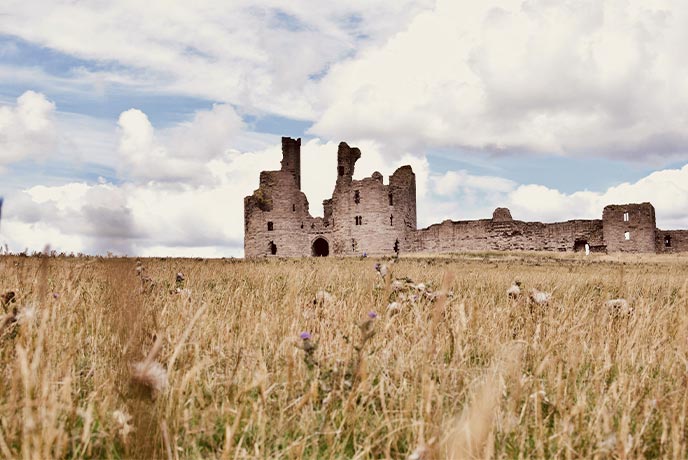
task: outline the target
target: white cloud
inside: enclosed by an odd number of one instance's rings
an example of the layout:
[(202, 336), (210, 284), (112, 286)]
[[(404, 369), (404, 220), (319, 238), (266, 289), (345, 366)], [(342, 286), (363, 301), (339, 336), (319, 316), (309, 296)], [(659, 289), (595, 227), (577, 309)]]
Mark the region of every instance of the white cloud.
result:
[(598, 155), (650, 159), (661, 162), (688, 158), (688, 61), (683, 50), (688, 38), (688, 3), (678, 0), (639, 2), (628, 0), (586, 0), (566, 2), (543, 0), (487, 0), (482, 2), (439, 0), (434, 10), (418, 13), (406, 29), (391, 37), (385, 44), (334, 65), (321, 86), (322, 112), (311, 131), (326, 138), (334, 135), (356, 138), (370, 138), (410, 148), (430, 145), (453, 146), (496, 152), (539, 152), (562, 155)]
[(43, 158), (54, 152), (57, 144), (57, 135), (54, 120), (55, 105), (42, 94), (31, 91), (27, 91), (16, 99), (16, 106), (0, 106), (0, 167), (28, 158), (36, 159)]
[(192, 121), (164, 130), (159, 137), (146, 114), (136, 109), (127, 110), (120, 115), (118, 123), (121, 132), (119, 151), (122, 161), (119, 170), (121, 177), (145, 181), (149, 180), (166, 181), (206, 181), (209, 177), (207, 161), (219, 157), (226, 152), (243, 125), (242, 121), (231, 106), (217, 104), (209, 111), (197, 111)]
[(275, 0), (244, 0), (229, 2), (218, 0), (199, 0), (192, 2), (154, 2), (122, 1), (96, 4), (48, 0), (31, 2), (9, 0), (4, 2), (0, 19), (0, 32), (92, 62), (91, 66), (70, 69), (76, 80), (92, 82), (95, 87), (112, 83), (130, 85), (145, 91), (181, 93), (239, 105), (246, 110), (281, 114), (289, 117), (306, 118), (313, 116), (313, 80), (327, 71), (330, 65), (356, 52), (362, 44), (374, 45), (382, 42), (410, 20), (417, 11), (432, 4), (432, 0), (405, 0), (394, 2), (378, 0), (359, 0), (347, 2), (320, 2), (297, 0), (286, 3)]

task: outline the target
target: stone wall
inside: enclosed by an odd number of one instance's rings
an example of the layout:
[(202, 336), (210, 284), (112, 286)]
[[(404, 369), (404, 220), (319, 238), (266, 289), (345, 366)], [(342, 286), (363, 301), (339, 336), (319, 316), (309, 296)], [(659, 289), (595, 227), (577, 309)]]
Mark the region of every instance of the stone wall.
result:
[(660, 230), (658, 229), (656, 233), (657, 236), (656, 243), (657, 252), (665, 253), (688, 252), (688, 230)]
[(609, 205), (603, 209), (604, 240), (608, 252), (656, 252), (656, 224), (654, 207), (649, 203), (639, 204)]
[(558, 223), (525, 222), (516, 220), (503, 220), (506, 213), (502, 210), (497, 214), (498, 220), (492, 219), (465, 221), (447, 221), (416, 231), (414, 250), (420, 252), (442, 253), (467, 251), (514, 250), (552, 251), (566, 251), (583, 250), (587, 243), (592, 251), (603, 250), (603, 229), (601, 220), (575, 220)]
[(295, 257), (315, 255), (390, 255), (396, 252), (415, 252), (440, 253), (468, 251), (517, 250), (552, 251), (583, 251), (587, 248), (594, 252), (688, 252), (688, 230), (657, 231), (654, 207), (649, 203), (618, 205), (610, 205), (604, 208), (602, 219), (569, 221), (556, 223), (514, 221), (508, 208), (496, 208), (491, 219), (464, 221), (445, 221), (417, 231), (415, 175), (410, 166), (402, 166), (391, 175), (386, 185), (379, 171), (361, 180), (353, 180), (355, 165), (361, 154), (360, 150), (343, 142), (339, 144), (337, 154), (337, 179), (332, 198), (323, 201), (324, 218), (315, 218), (310, 215), (308, 199), (300, 189), (300, 154), (301, 140), (282, 137), (283, 158), (280, 171), (265, 171), (260, 174), (259, 188), (244, 200), (245, 222), (245, 257)]

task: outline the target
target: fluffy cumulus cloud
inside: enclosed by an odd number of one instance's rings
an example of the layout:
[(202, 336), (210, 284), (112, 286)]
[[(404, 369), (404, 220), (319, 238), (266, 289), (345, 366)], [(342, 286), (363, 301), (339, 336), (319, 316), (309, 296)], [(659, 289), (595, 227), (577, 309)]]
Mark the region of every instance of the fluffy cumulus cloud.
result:
[(0, 106), (0, 167), (28, 158), (33, 159), (44, 158), (55, 151), (57, 143), (57, 132), (54, 120), (55, 105), (42, 94), (31, 91), (27, 91), (17, 98), (15, 105)]
[(627, 158), (649, 158), (664, 161), (688, 158), (688, 63), (682, 50), (687, 39), (688, 3), (678, 0), (635, 1), (631, 0), (582, 0), (559, 2), (544, 0), (487, 0), (482, 2), (438, 0), (435, 9), (418, 13), (408, 27), (383, 44), (335, 65), (322, 83), (322, 113), (311, 132), (326, 137), (334, 135), (396, 140), (400, 146), (427, 145), (458, 146), (477, 151), (504, 152), (538, 152), (562, 155), (604, 155)]
[(209, 181), (208, 161), (218, 157), (225, 153), (234, 138), (241, 129), (243, 122), (231, 106), (218, 104), (208, 111), (198, 111), (190, 122), (168, 128), (158, 135), (146, 114), (137, 109), (130, 109), (120, 115), (118, 122), (121, 134), (119, 144), (119, 151), (122, 162), (119, 166), (119, 171), (122, 177), (145, 181)]

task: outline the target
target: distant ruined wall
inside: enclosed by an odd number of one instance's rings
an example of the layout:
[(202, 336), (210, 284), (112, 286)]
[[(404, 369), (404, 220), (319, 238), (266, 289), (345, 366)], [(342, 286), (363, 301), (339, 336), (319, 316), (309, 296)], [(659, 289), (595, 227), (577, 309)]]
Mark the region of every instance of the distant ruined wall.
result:
[[(551, 251), (565, 251), (584, 250), (586, 243), (592, 251), (603, 250), (603, 229), (601, 220), (575, 220), (558, 223), (525, 222), (514, 220), (486, 220), (460, 221), (456, 222), (448, 220), (417, 231), (415, 250), (421, 252), (430, 252), (441, 253), (467, 251), (514, 250)], [(500, 212), (497, 219), (503, 219), (506, 213)]]
[(464, 221), (445, 221), (417, 231), (416, 193), (415, 174), (410, 166), (402, 166), (391, 175), (387, 185), (379, 171), (361, 180), (353, 180), (356, 162), (361, 156), (360, 150), (343, 142), (339, 144), (337, 154), (337, 178), (332, 197), (323, 201), (323, 217), (312, 217), (309, 212), (309, 203), (301, 188), (301, 140), (283, 137), (281, 169), (277, 171), (262, 171), (258, 188), (244, 200), (245, 237), (244, 241), (245, 257), (298, 257), (316, 255), (390, 255), (396, 252), (448, 253), (452, 252), (518, 250), (547, 251), (570, 251), (660, 253), (688, 252), (688, 230), (657, 230), (654, 207), (649, 203), (605, 206), (602, 219), (577, 220), (555, 223), (526, 222), (513, 219), (508, 208), (496, 208), (491, 219)]
[(656, 244), (657, 252), (664, 253), (688, 252), (688, 230), (660, 230), (658, 229), (656, 233)]
[(656, 252), (656, 223), (654, 207), (649, 203), (639, 204), (609, 205), (605, 207), (603, 211), (604, 239), (608, 252)]

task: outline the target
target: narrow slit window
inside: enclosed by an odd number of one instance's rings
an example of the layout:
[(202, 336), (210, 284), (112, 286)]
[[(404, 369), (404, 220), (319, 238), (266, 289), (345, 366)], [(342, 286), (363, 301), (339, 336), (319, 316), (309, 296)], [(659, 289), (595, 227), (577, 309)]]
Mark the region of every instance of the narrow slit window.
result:
[(273, 222), (269, 221), (268, 223), (267, 221), (267, 230), (269, 231), (273, 231), (274, 229), (274, 227)]
[(362, 216), (355, 216), (355, 225), (362, 225)]
[(670, 248), (671, 246), (671, 235), (665, 235), (664, 239), (664, 243), (666, 248)]
[(294, 203), (292, 207), (293, 212), (296, 212), (296, 206)]
[(629, 231), (626, 231), (624, 234), (625, 240), (627, 240), (627, 241), (631, 239), (631, 236)]
[(392, 206), (393, 206), (393, 195), (391, 191), (388, 195), (389, 205)]
[(277, 247), (276, 245), (272, 240), (269, 244), (269, 248), (271, 255), (276, 255), (277, 253)]
[(360, 202), (360, 193), (357, 189), (354, 193), (354, 200), (355, 204), (359, 204)]
[(623, 221), (625, 222), (629, 222), (629, 212), (624, 212), (623, 217)]
[(393, 226), (393, 215), (390, 215), (390, 226)]

